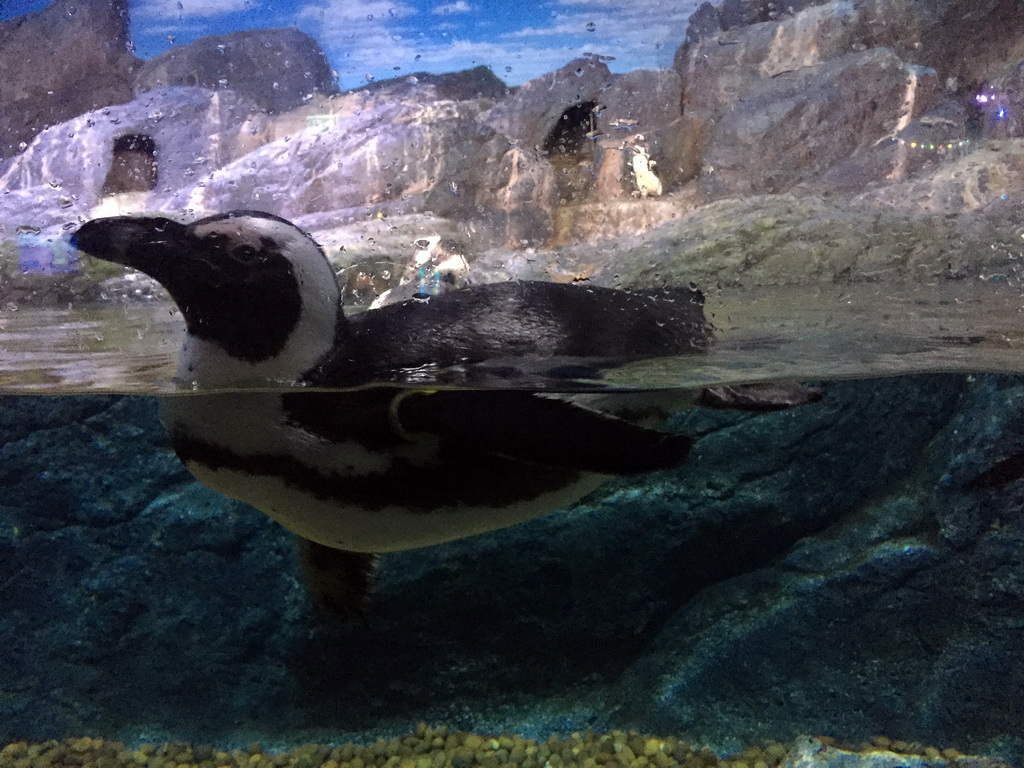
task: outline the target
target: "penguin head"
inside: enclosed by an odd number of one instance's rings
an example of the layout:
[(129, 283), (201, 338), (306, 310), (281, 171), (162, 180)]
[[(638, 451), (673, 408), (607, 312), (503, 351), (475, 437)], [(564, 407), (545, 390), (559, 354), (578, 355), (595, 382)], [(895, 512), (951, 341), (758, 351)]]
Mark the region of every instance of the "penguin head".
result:
[(309, 236), (284, 219), (263, 212), (236, 211), (199, 220), (187, 225), (162, 217), (110, 217), (87, 222), (73, 235), (73, 246), (87, 254), (139, 270), (153, 277), (165, 287), (185, 318), (188, 335), (183, 361), (189, 374), (200, 377), (219, 368), (221, 379), (270, 377), (276, 380), (295, 380), (332, 348), (342, 320), (339, 293), (334, 273), (322, 250)]

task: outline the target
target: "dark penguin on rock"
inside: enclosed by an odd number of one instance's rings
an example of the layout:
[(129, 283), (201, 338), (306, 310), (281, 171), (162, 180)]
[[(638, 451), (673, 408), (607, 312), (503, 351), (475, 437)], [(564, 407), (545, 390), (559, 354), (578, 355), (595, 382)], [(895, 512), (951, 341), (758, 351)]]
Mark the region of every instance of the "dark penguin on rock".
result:
[(143, 271), (165, 286), (184, 316), (187, 331), (178, 367), (178, 383), (199, 393), (162, 397), (160, 414), (178, 456), (200, 483), (259, 509), (304, 539), (304, 569), (315, 597), (343, 615), (358, 612), (368, 598), (374, 553), (421, 547), (502, 528), (569, 505), (612, 476), (671, 468), (685, 461), (692, 439), (649, 429), (592, 407), (607, 395), (581, 394), (594, 387), (578, 376), (599, 377), (600, 367), (640, 358), (700, 352), (711, 343), (711, 329), (703, 315), (701, 293), (688, 289), (641, 293), (538, 282), (513, 282), (469, 287), (426, 300), (412, 300), (345, 318), (333, 269), (318, 244), (288, 221), (265, 213), (237, 211), (184, 224), (161, 217), (114, 217), (87, 222), (73, 237), (79, 251)]

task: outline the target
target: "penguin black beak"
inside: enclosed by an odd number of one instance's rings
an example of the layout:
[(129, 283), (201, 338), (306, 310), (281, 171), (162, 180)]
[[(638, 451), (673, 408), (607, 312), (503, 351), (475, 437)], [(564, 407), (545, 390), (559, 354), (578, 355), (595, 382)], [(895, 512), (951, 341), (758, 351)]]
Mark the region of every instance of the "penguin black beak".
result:
[(184, 249), (190, 237), (187, 226), (163, 217), (144, 217), (123, 216), (98, 219), (85, 223), (71, 237), (71, 246), (83, 253), (142, 271), (158, 280), (163, 277), (168, 258)]

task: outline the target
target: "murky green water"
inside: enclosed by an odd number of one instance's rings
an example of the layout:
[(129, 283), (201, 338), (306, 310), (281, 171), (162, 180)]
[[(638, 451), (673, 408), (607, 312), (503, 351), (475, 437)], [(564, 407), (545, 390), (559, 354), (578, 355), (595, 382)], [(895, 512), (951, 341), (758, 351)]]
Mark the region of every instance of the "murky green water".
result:
[[(823, 379), (899, 375), (924, 372), (1024, 372), (1024, 299), (1018, 287), (1005, 282), (951, 281), (928, 285), (789, 286), (713, 291), (706, 296), (706, 315), (716, 325), (718, 344), (706, 354), (633, 363), (609, 374), (609, 382), (631, 387), (686, 388), (704, 385), (784, 379)], [(61, 310), (21, 309), (0, 314), (0, 388), (9, 393), (67, 394), (89, 392), (160, 393), (175, 391), (174, 366), (184, 324), (172, 306), (156, 302), (109, 307), (77, 307)]]

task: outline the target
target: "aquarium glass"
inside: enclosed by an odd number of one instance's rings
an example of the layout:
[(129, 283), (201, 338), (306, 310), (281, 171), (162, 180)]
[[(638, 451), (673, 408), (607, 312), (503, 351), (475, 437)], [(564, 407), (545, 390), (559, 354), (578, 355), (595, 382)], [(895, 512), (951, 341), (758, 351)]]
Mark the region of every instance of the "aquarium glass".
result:
[(333, 768), (796, 768), (800, 766), (1024, 766), (1024, 319), (1024, 4), (1019, 0), (304, 0), (0, 0), (0, 766), (329, 766)]

